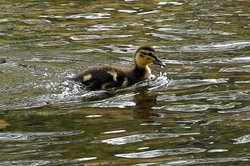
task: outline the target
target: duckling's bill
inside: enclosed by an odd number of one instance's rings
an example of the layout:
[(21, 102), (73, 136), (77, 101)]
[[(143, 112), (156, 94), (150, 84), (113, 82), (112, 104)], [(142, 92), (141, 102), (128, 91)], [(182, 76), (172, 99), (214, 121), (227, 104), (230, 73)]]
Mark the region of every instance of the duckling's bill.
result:
[(156, 58), (154, 62), (154, 64), (156, 64), (160, 66), (165, 67), (167, 65), (158, 58)]

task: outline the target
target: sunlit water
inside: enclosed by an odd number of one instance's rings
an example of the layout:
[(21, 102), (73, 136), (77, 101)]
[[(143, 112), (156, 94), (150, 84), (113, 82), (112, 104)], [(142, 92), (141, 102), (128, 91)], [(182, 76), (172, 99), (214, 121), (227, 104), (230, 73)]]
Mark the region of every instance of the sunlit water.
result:
[[(166, 165), (248, 165), (250, 161), (250, 131), (249, 127), (250, 113), (250, 42), (249, 35), (250, 23), (249, 2), (245, 0), (223, 1), (150, 1), (134, 0), (114, 1), (16, 1), (0, 2), (0, 117), (0, 165), (128, 165), (143, 166)], [(147, 80), (124, 89), (91, 92), (85, 90), (81, 85), (66, 79), (84, 70), (101, 65), (133, 65), (133, 54), (138, 47), (145, 44), (153, 46), (162, 60), (167, 64), (167, 68), (152, 67), (153, 75)]]

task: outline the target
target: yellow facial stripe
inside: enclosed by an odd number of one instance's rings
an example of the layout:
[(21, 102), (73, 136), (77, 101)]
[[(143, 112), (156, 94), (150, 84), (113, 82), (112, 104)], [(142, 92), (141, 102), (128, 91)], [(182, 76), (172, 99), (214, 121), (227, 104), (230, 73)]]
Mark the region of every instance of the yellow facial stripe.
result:
[(148, 54), (152, 53), (153, 55), (154, 51), (146, 50), (143, 49), (139, 51), (146, 54)]
[(149, 56), (153, 58), (155, 57), (155, 52), (147, 50), (141, 50), (140, 52), (142, 55)]

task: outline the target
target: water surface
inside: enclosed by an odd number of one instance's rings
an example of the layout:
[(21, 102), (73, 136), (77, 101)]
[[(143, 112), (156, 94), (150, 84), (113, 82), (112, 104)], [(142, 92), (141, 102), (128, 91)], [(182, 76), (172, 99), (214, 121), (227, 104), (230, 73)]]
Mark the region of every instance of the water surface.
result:
[[(249, 2), (245, 0), (221, 1), (150, 1), (134, 0), (114, 1), (110, 0), (100, 1), (20, 1), (0, 2), (0, 114), (0, 165), (133, 165), (137, 166), (170, 165), (247, 165), (250, 161), (250, 131), (249, 127), (250, 113), (250, 75)], [(101, 65), (133, 65), (133, 54), (138, 47), (147, 44), (155, 48), (159, 57), (167, 64), (167, 68), (151, 67), (154, 76), (129, 88), (116, 91), (100, 91), (90, 92), (83, 89), (81, 85), (66, 79), (84, 70)]]

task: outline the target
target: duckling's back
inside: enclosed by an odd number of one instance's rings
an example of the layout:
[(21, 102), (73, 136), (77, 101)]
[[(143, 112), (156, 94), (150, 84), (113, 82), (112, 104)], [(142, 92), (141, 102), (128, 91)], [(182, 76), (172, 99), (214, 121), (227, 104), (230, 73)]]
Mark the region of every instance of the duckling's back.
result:
[(92, 90), (96, 90), (107, 89), (115, 87), (125, 87), (129, 85), (129, 82), (125, 72), (121, 70), (114, 68), (108, 67), (105, 67), (101, 68), (96, 68), (86, 71), (72, 79), (75, 81), (80, 82), (85, 85), (87, 89)]

